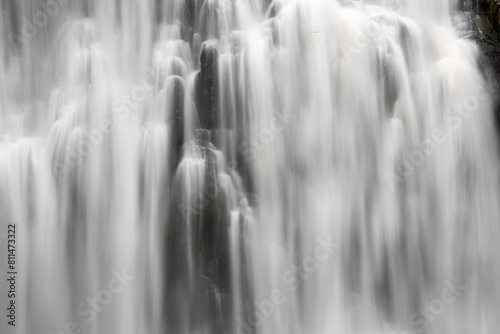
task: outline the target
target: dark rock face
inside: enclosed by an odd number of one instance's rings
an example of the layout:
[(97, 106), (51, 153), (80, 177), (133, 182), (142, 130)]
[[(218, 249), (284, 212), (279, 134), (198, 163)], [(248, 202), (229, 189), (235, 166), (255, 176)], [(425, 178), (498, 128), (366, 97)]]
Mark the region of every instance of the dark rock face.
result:
[[(170, 129), (172, 151), (176, 158), (171, 170), (176, 170), (170, 190), (164, 251), (168, 270), (165, 274), (164, 307), (164, 323), (169, 333), (177, 333), (187, 328), (192, 332), (207, 331), (211, 333), (232, 332), (233, 325), (229, 316), (236, 308), (231, 297), (234, 287), (231, 283), (231, 246), (229, 234), (232, 219), (231, 212), (234, 207), (234, 200), (228, 192), (227, 185), (221, 184), (220, 173), (225, 174), (234, 183), (229, 170), (224, 170), (217, 155), (215, 146), (222, 137), (239, 135), (233, 125), (231, 129), (221, 129), (224, 123), (233, 124), (237, 122), (221, 121), (221, 102), (220, 93), (219, 55), (217, 43), (209, 40), (203, 44), (200, 57), (200, 70), (195, 79), (195, 104), (199, 119), (198, 132), (199, 140), (195, 143), (184, 143), (184, 123), (185, 83), (178, 77), (172, 78), (170, 83), (172, 94), (167, 97), (168, 103), (167, 123), (171, 124)], [(240, 241), (240, 265), (245, 262), (243, 237)], [(244, 299), (249, 301), (251, 292), (244, 290)], [(243, 272), (241, 285), (246, 286), (246, 273)], [(243, 214), (239, 218), (243, 227)], [(243, 311), (251, 312), (251, 306)], [(209, 324), (210, 328), (198, 328)]]
[(196, 78), (196, 105), (200, 122), (200, 128), (205, 129), (213, 129), (217, 128), (219, 111), (219, 95), (218, 72), (218, 50), (215, 43), (205, 43), (200, 56), (201, 69)]
[(169, 139), (170, 146), (169, 148), (172, 155), (169, 161), (169, 170), (174, 171), (182, 158), (182, 148), (184, 141), (184, 106), (185, 88), (183, 79), (179, 76), (168, 76), (167, 83), (169, 87), (167, 91), (169, 92), (166, 97), (167, 106), (165, 123), (169, 124), (170, 136), (170, 141)]
[(183, 134), (184, 130), (184, 101), (185, 91), (183, 79), (179, 77), (173, 76), (168, 79), (171, 80), (171, 87), (173, 88), (168, 90), (172, 93), (169, 94), (167, 103), (171, 103), (170, 104), (169, 108), (170, 114), (166, 116), (171, 119), (172, 142), (171, 142), (175, 151), (180, 151), (183, 143), (184, 138)]
[(500, 1), (496, 0), (481, 0), (480, 3), (481, 10), (483, 14), (483, 15), (487, 16), (490, 23), (493, 29), (497, 34), (497, 36), (500, 36)]
[(494, 103), (495, 107), (495, 118), (497, 129), (500, 134), (500, 100), (499, 96), (500, 80), (500, 42), (499, 38), (500, 28), (500, 1), (496, 0), (492, 1), (481, 1), (479, 11), (484, 24), (482, 28), (482, 33), (478, 39), (477, 42), (481, 50), (481, 56), (479, 59), (479, 65), (482, 70), (486, 80), (489, 84), (492, 95), (495, 99)]
[[(204, 141), (199, 147), (203, 160), (203, 175), (198, 175), (200, 179), (194, 180), (188, 170), (183, 170), (181, 166), (176, 173), (172, 189), (166, 239), (166, 257), (169, 270), (166, 274), (166, 325), (170, 332), (177, 333), (188, 324), (211, 324), (210, 333), (222, 333), (230, 329), (227, 314), (232, 311), (231, 301), (229, 228), (230, 218), (227, 200), (218, 178), (219, 171), (212, 145)], [(188, 178), (192, 184), (186, 185)], [(201, 328), (193, 328), (194, 333)]]
[(397, 99), (399, 93), (398, 90), (398, 85), (397, 78), (395, 73), (396, 69), (394, 62), (391, 55), (383, 54), (377, 54), (378, 64), (377, 71), (377, 75), (381, 83), (380, 87), (381, 91), (381, 95), (383, 99), (385, 106), (389, 113), (388, 117), (392, 117), (394, 112), (394, 105)]

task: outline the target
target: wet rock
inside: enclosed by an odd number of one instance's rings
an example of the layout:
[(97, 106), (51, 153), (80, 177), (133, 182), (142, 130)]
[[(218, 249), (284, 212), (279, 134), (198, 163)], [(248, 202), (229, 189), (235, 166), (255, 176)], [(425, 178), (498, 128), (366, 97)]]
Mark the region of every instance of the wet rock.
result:
[[(185, 324), (182, 319), (193, 324), (210, 324), (212, 333), (221, 333), (230, 328), (225, 312), (231, 309), (231, 285), (229, 232), (230, 212), (229, 205), (219, 177), (220, 169), (213, 145), (204, 141), (198, 143), (194, 149), (197, 154), (185, 153), (186, 162), (192, 166), (186, 169), (182, 162), (175, 176), (172, 189), (165, 248), (169, 271), (166, 275), (166, 319), (169, 332), (178, 332)], [(201, 158), (202, 166), (198, 165), (196, 171), (192, 171)], [(193, 327), (191, 331), (195, 332), (201, 329)], [(188, 146), (183, 149), (193, 149)]]
[(216, 43), (209, 42), (204, 44), (200, 58), (200, 65), (201, 69), (196, 78), (196, 105), (200, 122), (200, 127), (203, 129), (213, 129), (217, 127), (219, 110), (218, 67), (218, 51)]
[(185, 91), (184, 82), (182, 78), (178, 76), (171, 76), (166, 80), (167, 87), (166, 106), (167, 106), (165, 123), (169, 124), (170, 132), (170, 149), (172, 153), (172, 158), (170, 161), (170, 169), (174, 171), (182, 156), (182, 146), (184, 142), (184, 99)]
[(482, 52), (478, 60), (479, 65), (492, 93), (492, 96), (496, 99), (494, 100), (495, 112), (495, 121), (499, 135), (500, 133), (500, 98), (498, 98), (500, 85), (500, 43), (498, 38), (500, 30), (500, 1), (497, 0), (493, 1), (480, 1), (480, 13), (483, 20), (483, 25), (482, 34), (480, 34), (476, 41)]
[(497, 39), (500, 39), (500, 1), (498, 0), (492, 0), (484, 1), (486, 0), (481, 0), (480, 2), (481, 10), (484, 14), (488, 16), (489, 21), (497, 35)]
[(382, 54), (378, 54), (377, 59), (378, 64), (377, 71), (377, 76), (380, 82), (380, 87), (385, 107), (388, 111), (389, 117), (393, 116), (394, 109), (394, 105), (398, 97), (398, 85), (396, 73), (396, 68), (394, 60), (392, 55)]
[(170, 118), (171, 128), (173, 135), (173, 142), (176, 149), (179, 149), (183, 142), (184, 116), (184, 96), (185, 92), (184, 85), (182, 78), (176, 76), (170, 78), (171, 82), (170, 86), (173, 88), (169, 90), (169, 99), (166, 103), (170, 103), (169, 108), (168, 108), (171, 113), (166, 117)]

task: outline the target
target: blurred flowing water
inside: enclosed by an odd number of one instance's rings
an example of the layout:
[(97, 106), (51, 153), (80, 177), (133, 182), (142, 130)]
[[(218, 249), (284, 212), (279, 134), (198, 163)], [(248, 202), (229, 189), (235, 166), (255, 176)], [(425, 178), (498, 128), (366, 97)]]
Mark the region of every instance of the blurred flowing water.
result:
[[(16, 327), (9, 326), (2, 311), (0, 333), (215, 333), (430, 333), (491, 334), (500, 331), (499, 260), (499, 163), (491, 94), (478, 61), (479, 49), (464, 36), (457, 10), (464, 9), (447, 0), (389, 0), (367, 1), (331, 0), (3, 0), (0, 4), (0, 228), (1, 266), (7, 268), (7, 224), (17, 224)], [(1, 279), (0, 309), (7, 310), (8, 281)]]

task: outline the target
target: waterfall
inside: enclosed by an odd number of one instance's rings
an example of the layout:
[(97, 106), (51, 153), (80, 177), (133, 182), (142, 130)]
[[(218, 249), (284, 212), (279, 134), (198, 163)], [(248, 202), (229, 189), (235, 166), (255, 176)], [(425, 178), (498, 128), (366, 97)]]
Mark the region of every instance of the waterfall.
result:
[(0, 2), (0, 266), (0, 333), (240, 334), (301, 333), (493, 334), (500, 330), (500, 247), (497, 239), (500, 235), (500, 160), (492, 88), (487, 80), (479, 48), (469, 38), (460, 11), (472, 9), (472, 2), (444, 0), (7, 0)]

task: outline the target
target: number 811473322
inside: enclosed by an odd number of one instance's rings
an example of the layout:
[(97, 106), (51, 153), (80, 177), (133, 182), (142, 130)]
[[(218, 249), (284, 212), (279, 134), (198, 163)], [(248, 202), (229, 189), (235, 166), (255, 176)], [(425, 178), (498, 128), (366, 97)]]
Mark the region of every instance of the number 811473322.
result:
[(8, 256), (7, 260), (8, 268), (11, 272), (15, 271), (16, 265), (16, 250), (15, 246), (16, 242), (16, 228), (15, 224), (9, 224), (8, 226), (7, 243), (7, 250)]

